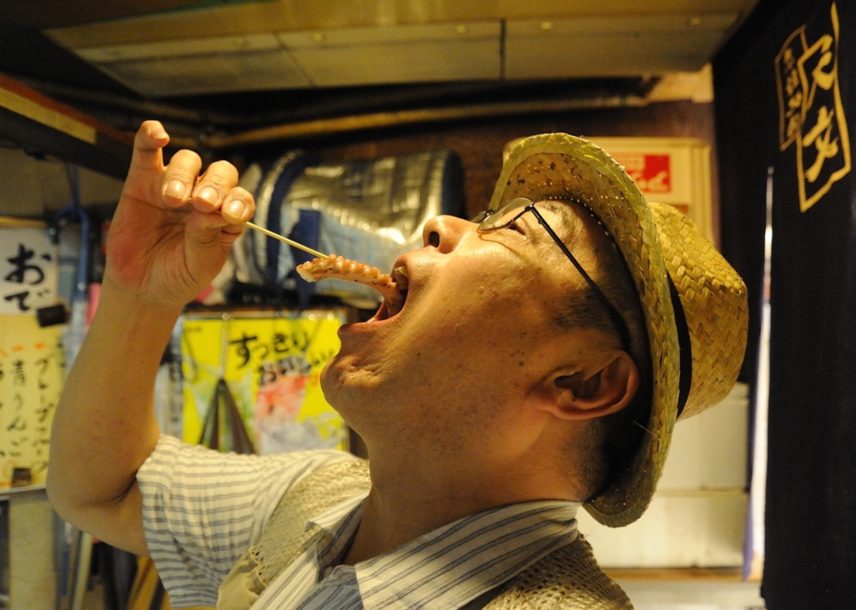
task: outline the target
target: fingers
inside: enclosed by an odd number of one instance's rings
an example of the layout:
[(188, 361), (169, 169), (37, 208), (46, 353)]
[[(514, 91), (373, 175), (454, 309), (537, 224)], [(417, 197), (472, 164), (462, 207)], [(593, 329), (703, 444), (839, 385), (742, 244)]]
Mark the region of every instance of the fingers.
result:
[(163, 163), (162, 150), (169, 141), (169, 137), (161, 123), (153, 120), (149, 120), (142, 123), (135, 136), (131, 164), (131, 168), (150, 169), (161, 169)]
[(252, 218), (254, 211), (254, 197), (246, 190), (237, 186), (230, 189), (219, 207), (219, 213), (214, 212), (203, 212), (196, 210), (186, 219), (186, 229), (189, 236), (203, 246), (210, 246), (216, 243), (220, 245), (230, 245), (240, 234), (244, 227), (243, 223)]
[(220, 211), (221, 224), (240, 224), (250, 219), (254, 212), (254, 200), (250, 193), (237, 185), (239, 178), (238, 170), (230, 162), (220, 161), (212, 163), (203, 174), (199, 175), (202, 164), (201, 158), (195, 152), (188, 150), (180, 150), (172, 157), (162, 178), (162, 198), (169, 207), (180, 207), (188, 204), (196, 211), (205, 214)]
[(252, 195), (246, 190), (240, 187), (235, 187), (230, 190), (228, 194), (224, 199), (225, 202), (221, 209), (222, 214), (225, 219), (234, 224), (241, 224), (251, 219), (254, 213), (254, 200)]
[[(162, 178), (162, 195), (165, 203), (174, 207), (182, 206), (188, 202), (202, 165), (201, 157), (193, 151), (184, 149), (175, 153), (171, 159)], [(203, 211), (211, 211), (210, 207)]]
[(200, 178), (194, 189), (191, 202), (198, 211), (210, 211), (221, 208), (228, 193), (238, 183), (238, 171), (232, 164), (225, 161), (218, 161), (211, 164)]
[[(168, 208), (180, 208), (189, 207), (200, 216), (193, 224), (208, 227), (210, 231), (219, 227), (231, 233), (240, 233), (240, 225), (252, 218), (254, 211), (254, 200), (249, 192), (238, 186), (239, 174), (235, 166), (226, 161), (213, 162), (201, 175), (202, 159), (196, 152), (186, 149), (177, 151), (164, 168), (163, 149), (169, 142), (169, 137), (161, 122), (150, 120), (142, 123), (135, 136), (132, 158), (132, 172), (126, 182), (126, 188), (131, 181), (131, 176), (158, 176), (160, 180), (160, 200)], [(156, 194), (139, 187), (140, 179), (135, 177), (137, 190), (131, 189), (133, 197), (155, 203)], [(154, 187), (156, 193), (156, 181)]]

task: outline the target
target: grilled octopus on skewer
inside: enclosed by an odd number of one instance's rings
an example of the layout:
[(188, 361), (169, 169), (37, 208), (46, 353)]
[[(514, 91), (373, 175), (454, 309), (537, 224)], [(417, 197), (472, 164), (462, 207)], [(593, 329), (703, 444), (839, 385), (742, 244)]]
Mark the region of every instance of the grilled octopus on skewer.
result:
[(353, 281), (371, 287), (382, 296), (389, 316), (395, 315), (403, 306), (407, 288), (407, 277), (403, 268), (395, 268), (396, 280), (389, 274), (384, 273), (375, 267), (332, 254), (328, 256), (316, 258), (296, 266), (297, 273), (306, 281), (313, 282), (323, 279), (332, 278)]

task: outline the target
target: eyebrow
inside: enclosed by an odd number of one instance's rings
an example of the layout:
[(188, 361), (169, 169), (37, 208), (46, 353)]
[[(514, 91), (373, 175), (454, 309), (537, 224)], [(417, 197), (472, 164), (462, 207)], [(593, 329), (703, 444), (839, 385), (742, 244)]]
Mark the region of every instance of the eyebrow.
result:
[(563, 223), (568, 220), (569, 210), (573, 204), (573, 201), (568, 200), (545, 199), (536, 204), (543, 209), (546, 209), (561, 217)]
[(537, 205), (542, 211), (546, 210), (555, 214), (556, 220), (548, 219), (553, 228), (566, 244), (574, 244), (577, 240), (582, 227), (582, 223), (572, 221), (577, 220), (571, 210), (575, 202), (568, 200), (544, 200), (537, 203)]
[[(566, 230), (565, 238), (572, 243), (578, 239), (585, 226), (583, 222), (569, 211), (572, 207), (576, 206), (582, 209), (585, 214), (595, 223), (606, 238), (617, 249), (617, 245), (604, 224), (600, 220), (587, 204), (581, 199), (573, 198), (575, 199), (563, 199), (545, 200), (538, 204), (543, 208), (553, 211), (560, 218), (561, 228)], [(570, 222), (571, 218), (577, 222)]]

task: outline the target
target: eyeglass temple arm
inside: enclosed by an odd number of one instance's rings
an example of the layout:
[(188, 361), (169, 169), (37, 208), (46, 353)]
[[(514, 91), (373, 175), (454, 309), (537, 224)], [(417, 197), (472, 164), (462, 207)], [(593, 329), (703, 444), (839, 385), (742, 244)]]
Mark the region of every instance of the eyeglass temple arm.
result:
[(532, 204), (531, 209), (538, 220), (539, 224), (544, 228), (569, 259), (580, 274), (595, 293), (597, 297), (603, 304), (610, 316), (614, 324), (617, 328), (623, 345), (626, 350), (630, 344), (629, 331), (624, 320), (571, 252), (542, 216), (536, 207)]

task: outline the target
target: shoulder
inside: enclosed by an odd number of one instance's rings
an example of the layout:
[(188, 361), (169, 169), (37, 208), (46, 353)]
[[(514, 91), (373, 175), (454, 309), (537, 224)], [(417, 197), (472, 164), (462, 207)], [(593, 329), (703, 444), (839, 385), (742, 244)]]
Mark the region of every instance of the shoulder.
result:
[(177, 502), (183, 503), (178, 509), (180, 513), (196, 510), (195, 503), (205, 503), (206, 510), (228, 507), (233, 504), (246, 505), (253, 515), (254, 521), (252, 539), (257, 539), (263, 525), (267, 521), (282, 498), (300, 485), (305, 478), (336, 464), (352, 462), (355, 458), (349, 453), (333, 450), (312, 450), (259, 456), (246, 454), (223, 453), (200, 446), (187, 444), (173, 437), (164, 435), (160, 439), (154, 451), (138, 471), (137, 478), (145, 499), (156, 500), (161, 497), (165, 507), (171, 507)]
[(633, 606), (624, 591), (601, 570), (594, 557), (590, 545), (579, 534), (574, 542), (552, 553), (512, 579), (492, 602), (486, 606), (486, 610), (561, 609), (610, 610), (631, 610)]
[(265, 455), (225, 453), (198, 445), (186, 443), (172, 436), (162, 435), (152, 453), (144, 463), (140, 470), (152, 470), (159, 471), (186, 468), (208, 470), (214, 473), (235, 470), (248, 472), (261, 471), (266, 468), (289, 469), (293, 471), (293, 477), (298, 480), (307, 473), (326, 465), (352, 459), (351, 454), (338, 450), (328, 449), (299, 451)]

